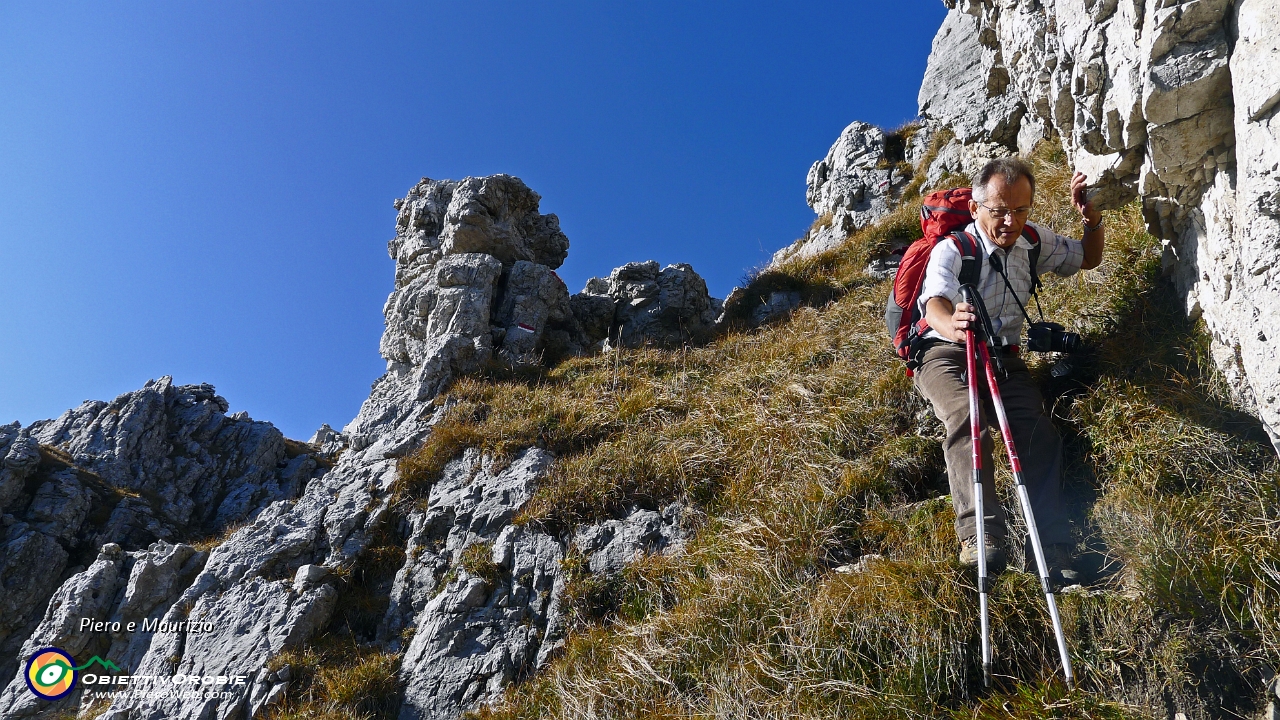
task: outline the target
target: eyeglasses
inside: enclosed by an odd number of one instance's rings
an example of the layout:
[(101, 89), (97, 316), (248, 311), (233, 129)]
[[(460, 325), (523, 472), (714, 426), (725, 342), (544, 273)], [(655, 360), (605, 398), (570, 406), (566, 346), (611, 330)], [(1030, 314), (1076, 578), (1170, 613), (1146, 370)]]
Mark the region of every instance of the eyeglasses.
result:
[(1011, 209), (1004, 207), (992, 208), (980, 202), (978, 204), (984, 208), (994, 217), (998, 219), (1003, 219), (1011, 215), (1018, 219), (1024, 219), (1028, 217), (1032, 207), (1024, 207), (1015, 209)]

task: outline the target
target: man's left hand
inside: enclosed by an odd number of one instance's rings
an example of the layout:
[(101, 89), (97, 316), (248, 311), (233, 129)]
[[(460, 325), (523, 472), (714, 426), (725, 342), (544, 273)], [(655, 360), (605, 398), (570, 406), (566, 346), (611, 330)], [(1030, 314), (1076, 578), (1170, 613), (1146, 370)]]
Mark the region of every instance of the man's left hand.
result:
[(1101, 220), (1101, 212), (1095, 208), (1093, 202), (1086, 199), (1087, 184), (1086, 176), (1077, 170), (1073, 175), (1071, 183), (1071, 201), (1087, 225), (1096, 226)]

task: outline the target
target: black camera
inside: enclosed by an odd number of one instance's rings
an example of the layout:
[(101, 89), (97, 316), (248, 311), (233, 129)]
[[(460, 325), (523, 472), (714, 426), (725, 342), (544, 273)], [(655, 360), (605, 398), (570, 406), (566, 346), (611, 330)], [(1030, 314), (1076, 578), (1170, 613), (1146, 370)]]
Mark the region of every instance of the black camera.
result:
[(1027, 350), (1038, 352), (1055, 352), (1074, 353), (1082, 347), (1082, 338), (1080, 334), (1066, 331), (1063, 325), (1051, 322), (1032, 322), (1028, 327)]

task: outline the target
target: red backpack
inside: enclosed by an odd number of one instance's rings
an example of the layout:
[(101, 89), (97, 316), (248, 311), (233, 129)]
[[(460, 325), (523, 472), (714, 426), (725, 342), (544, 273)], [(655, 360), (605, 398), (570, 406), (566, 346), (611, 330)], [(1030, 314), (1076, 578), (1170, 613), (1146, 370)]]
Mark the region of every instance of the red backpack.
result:
[[(929, 329), (928, 323), (921, 315), (917, 304), (929, 259), (935, 246), (946, 238), (955, 243), (961, 254), (962, 262), (958, 278), (961, 284), (977, 284), (980, 277), (982, 248), (977, 237), (962, 230), (973, 220), (968, 206), (972, 197), (970, 187), (936, 191), (924, 198), (920, 220), (923, 236), (908, 247), (902, 257), (886, 304), (885, 323), (897, 355), (906, 363), (908, 376), (919, 366), (918, 352), (920, 340)], [(1040, 248), (1038, 233), (1027, 224), (1022, 233), (1031, 243), (1030, 266), (1033, 285), (1039, 285), (1036, 267)]]

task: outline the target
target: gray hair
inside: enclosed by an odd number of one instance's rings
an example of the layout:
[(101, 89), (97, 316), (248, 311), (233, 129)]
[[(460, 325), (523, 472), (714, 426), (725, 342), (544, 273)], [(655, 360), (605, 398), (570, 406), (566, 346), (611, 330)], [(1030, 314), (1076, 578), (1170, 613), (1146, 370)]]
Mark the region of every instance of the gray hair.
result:
[(1002, 177), (1007, 184), (1014, 185), (1021, 177), (1026, 177), (1030, 181), (1033, 197), (1036, 183), (1032, 168), (1028, 162), (1016, 157), (1003, 157), (990, 160), (971, 178), (972, 196), (978, 202), (985, 202), (987, 198), (987, 187), (990, 181), (997, 175)]

